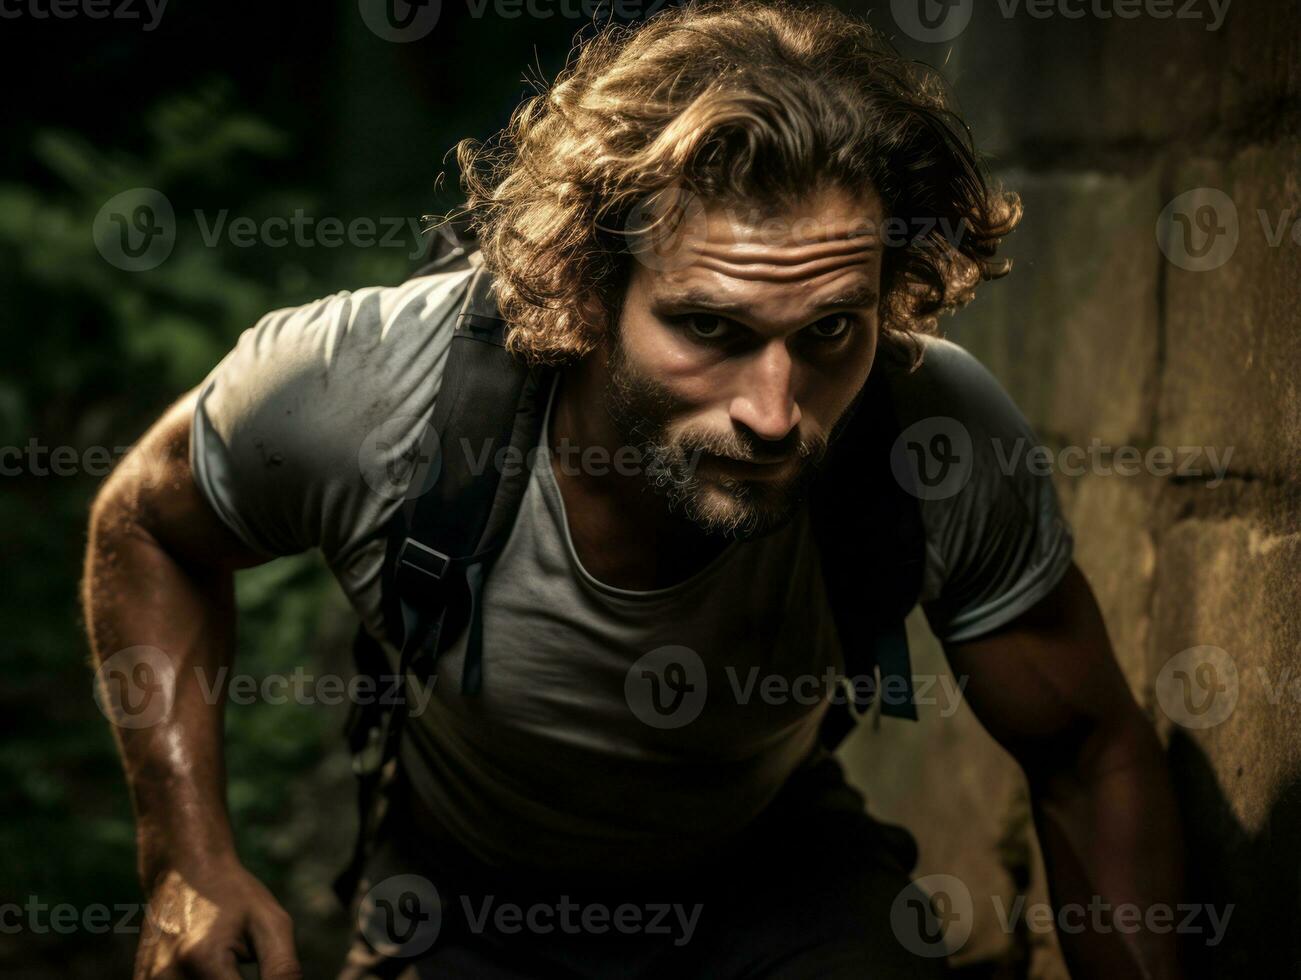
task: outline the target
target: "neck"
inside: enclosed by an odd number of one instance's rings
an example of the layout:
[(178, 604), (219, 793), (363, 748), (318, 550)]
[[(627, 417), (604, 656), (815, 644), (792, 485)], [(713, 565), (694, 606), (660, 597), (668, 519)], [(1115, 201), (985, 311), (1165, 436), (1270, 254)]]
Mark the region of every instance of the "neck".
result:
[(591, 575), (611, 586), (634, 590), (665, 588), (689, 577), (720, 553), (727, 541), (709, 536), (679, 514), (671, 513), (664, 496), (654, 491), (643, 471), (644, 459), (630, 458), (606, 406), (605, 361), (599, 351), (561, 373), (547, 435), (555, 477), (563, 498), (571, 537), (580, 560)]

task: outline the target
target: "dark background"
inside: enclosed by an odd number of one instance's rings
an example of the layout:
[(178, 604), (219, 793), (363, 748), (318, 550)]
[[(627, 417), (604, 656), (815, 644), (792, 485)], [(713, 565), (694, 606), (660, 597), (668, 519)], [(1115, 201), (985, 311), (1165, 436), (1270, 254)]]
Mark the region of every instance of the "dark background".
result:
[[(582, 21), (470, 17), (467, 6), (446, 2), (435, 30), (421, 42), (393, 44), (366, 30), (355, 3), (177, 3), (167, 6), (155, 30), (117, 19), (0, 19), (5, 122), (0, 179), (0, 288), (5, 298), (0, 345), (0, 442), (8, 446), (125, 447), (173, 400), (198, 382), (262, 313), (348, 288), (401, 281), (414, 263), (408, 220), (457, 204), (455, 162), (442, 159), (461, 137), (486, 138), (502, 126), (524, 92), (530, 65), (555, 75)], [(0, 533), (8, 580), (0, 613), (5, 678), (0, 706), (8, 733), (0, 748), (0, 893), (5, 901), (115, 905), (139, 902), (130, 807), (108, 725), (95, 707), (77, 592), (89, 502), (100, 480), (97, 474), (44, 475), (29, 472), (0, 482)], [(230, 801), (243, 858), (296, 913), (309, 976), (325, 975), (347, 931), (327, 884), (346, 858), (354, 816), (353, 787), (340, 739), (344, 708), (292, 704), (229, 706)], [(254, 674), (346, 672), (352, 619), (318, 558), (288, 558), (240, 576), (240, 669)], [(215, 223), (221, 211), (257, 220), (302, 211), (317, 219), (401, 219), (404, 229), (396, 247), (206, 246), (193, 210)], [(98, 254), (89, 231), (100, 207), (119, 191), (139, 186), (163, 189), (176, 211), (177, 236), (171, 257), (148, 273), (116, 269)], [(127, 976), (135, 935), (39, 932), (0, 935), (0, 974), (7, 976)]]
[[(1164, 262), (1152, 230), (1166, 202), (1194, 186), (1223, 187), (1250, 221), (1257, 208), (1301, 218), (1298, 179), (1299, 12), (1294, 0), (1237, 0), (1220, 31), (1178, 21), (1004, 17), (980, 0), (970, 29), (952, 43), (924, 44), (900, 32), (887, 2), (854, 2), (912, 55), (945, 68), (992, 167), (1027, 199), (1027, 221), (1009, 245), (1018, 269), (951, 322), (954, 335), (992, 366), (1050, 444), (1233, 444), (1236, 464), (1224, 491), (1168, 478), (1061, 480), (1062, 494), (1128, 676), (1169, 742), (1190, 834), (1194, 887), (1205, 900), (1240, 902), (1239, 926), (1223, 949), (1201, 951), (1198, 970), (1225, 978), (1295, 970), (1301, 722), (1296, 702), (1245, 695), (1232, 720), (1213, 732), (1184, 732), (1161, 716), (1153, 680), (1171, 653), (1204, 642), (1228, 648), (1243, 672), (1290, 670), (1299, 644), (1294, 598), (1300, 568), (1297, 250), (1246, 240), (1228, 266), (1198, 275)], [(253, 4), (173, 1), (150, 32), (139, 19), (35, 18), (25, 3), (0, 23), (4, 137), (0, 166), (0, 446), (125, 447), (173, 400), (194, 385), (262, 313), (347, 288), (400, 281), (412, 264), (409, 230), (396, 247), (207, 246), (192, 213), (217, 216), (403, 219), (441, 212), (459, 201), (450, 149), (463, 136), (486, 138), (502, 126), (534, 76), (554, 77), (585, 21), (576, 17), (472, 16), (470, 3), (444, 0), (437, 26), (421, 41), (391, 44), (366, 28), (355, 2)], [(100, 473), (42, 474), (31, 463), (0, 479), (0, 541), (6, 585), (1, 598), (0, 901), (110, 907), (139, 903), (130, 808), (108, 725), (95, 707), (77, 594), (87, 513)], [(339, 737), (342, 707), (261, 704), (228, 709), (230, 803), (242, 856), (294, 913), (308, 976), (329, 976), (349, 927), (327, 887), (351, 843), (353, 789)], [(923, 870), (960, 869), (977, 890), (1042, 888), (1018, 779), (986, 744), (961, 757), (979, 733), (936, 726), (866, 735), (849, 756), (889, 816), (911, 824), (923, 843)], [(304, 555), (240, 575), (240, 668), (252, 673), (346, 671), (351, 617), (318, 559)], [(0, 974), (17, 977), (128, 975), (134, 933), (38, 929), (25, 917), (22, 931), (0, 933)], [(115, 194), (132, 187), (158, 187), (176, 208), (177, 237), (171, 257), (149, 272), (127, 272), (104, 260), (91, 237), (96, 215)], [(984, 976), (1062, 976), (1050, 939), (978, 931), (967, 962)], [(915, 775), (938, 746), (956, 754), (931, 783)]]

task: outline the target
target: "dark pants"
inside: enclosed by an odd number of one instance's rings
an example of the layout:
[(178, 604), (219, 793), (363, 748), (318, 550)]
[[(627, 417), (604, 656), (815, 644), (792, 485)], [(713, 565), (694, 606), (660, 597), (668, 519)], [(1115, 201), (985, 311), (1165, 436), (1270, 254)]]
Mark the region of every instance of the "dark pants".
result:
[(946, 976), (943, 957), (914, 955), (899, 935), (900, 910), (931, 912), (924, 896), (909, 880), (917, 856), (914, 840), (903, 830), (868, 818), (862, 797), (845, 783), (839, 765), (830, 758), (797, 774), (763, 815), (725, 853), (689, 875), (667, 878), (510, 874), (482, 866), (466, 855), (444, 846), (434, 854), (423, 839), (418, 854), (396, 817), (369, 864), (357, 914), (359, 929), (339, 980), (454, 978), (596, 977), (603, 978), (909, 978)]

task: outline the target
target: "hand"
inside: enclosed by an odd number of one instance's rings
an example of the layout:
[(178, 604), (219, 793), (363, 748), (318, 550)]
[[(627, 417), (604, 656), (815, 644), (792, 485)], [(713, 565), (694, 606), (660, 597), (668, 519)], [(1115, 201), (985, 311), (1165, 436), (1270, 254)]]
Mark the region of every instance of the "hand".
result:
[(136, 958), (133, 980), (179, 980), (186, 977), (201, 980), (239, 980), (238, 963), (257, 962), (261, 980), (301, 980), (302, 972), (293, 943), (292, 919), (266, 888), (236, 861), (199, 869), (170, 869), (161, 874), (149, 898), (146, 920)]

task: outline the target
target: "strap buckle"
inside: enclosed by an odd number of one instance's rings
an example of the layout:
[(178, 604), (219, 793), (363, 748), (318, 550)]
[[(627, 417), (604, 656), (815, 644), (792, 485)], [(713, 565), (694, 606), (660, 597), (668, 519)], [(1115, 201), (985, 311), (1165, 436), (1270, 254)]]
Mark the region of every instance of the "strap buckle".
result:
[(443, 579), (452, 563), (452, 558), (448, 555), (430, 547), (411, 537), (406, 537), (398, 556), (398, 568), (409, 568), (426, 576), (437, 582)]

